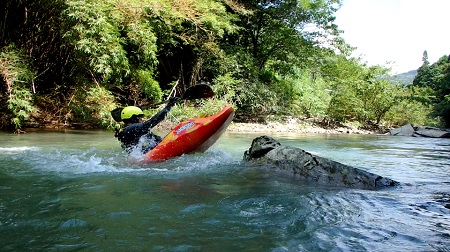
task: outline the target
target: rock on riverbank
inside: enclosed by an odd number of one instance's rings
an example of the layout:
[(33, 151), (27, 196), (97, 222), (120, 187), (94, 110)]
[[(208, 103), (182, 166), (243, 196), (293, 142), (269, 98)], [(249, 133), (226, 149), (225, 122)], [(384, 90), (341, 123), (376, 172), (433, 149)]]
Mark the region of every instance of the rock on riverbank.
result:
[(411, 124), (407, 124), (403, 126), (395, 129), (394, 129), (389, 132), (390, 135), (397, 136), (405, 136), (420, 137), (441, 138), (450, 138), (450, 131), (428, 126), (414, 126)]

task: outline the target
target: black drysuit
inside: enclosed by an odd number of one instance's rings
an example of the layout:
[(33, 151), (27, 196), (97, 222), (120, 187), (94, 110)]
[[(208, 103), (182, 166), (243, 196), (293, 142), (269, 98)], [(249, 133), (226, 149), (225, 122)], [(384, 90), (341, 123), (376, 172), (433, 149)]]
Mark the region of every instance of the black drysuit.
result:
[(163, 120), (164, 120), (167, 114), (171, 109), (174, 104), (170, 101), (165, 108), (146, 121), (141, 123), (135, 123), (128, 126), (116, 134), (117, 138), (121, 142), (122, 148), (126, 150), (129, 154), (136, 146), (137, 147), (142, 137), (143, 144), (142, 145), (141, 152), (144, 154), (154, 148), (162, 139), (161, 137), (151, 132), (151, 129)]

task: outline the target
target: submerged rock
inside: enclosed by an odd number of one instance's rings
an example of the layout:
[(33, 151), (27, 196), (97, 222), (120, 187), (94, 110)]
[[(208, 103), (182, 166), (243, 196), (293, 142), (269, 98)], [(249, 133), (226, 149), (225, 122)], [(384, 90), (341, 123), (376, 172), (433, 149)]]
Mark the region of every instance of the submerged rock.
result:
[(244, 154), (244, 160), (249, 162), (268, 165), (275, 168), (281, 172), (293, 175), (293, 176), (302, 180), (323, 185), (364, 189), (376, 189), (395, 186), (399, 185), (399, 182), (356, 168), (346, 165), (324, 158), (316, 156), (310, 153), (298, 148), (286, 146), (282, 146), (279, 142), (272, 138), (267, 136), (261, 136), (253, 140), (250, 148)]
[(407, 136), (420, 137), (441, 138), (450, 138), (450, 132), (438, 128), (427, 126), (414, 126), (410, 124), (407, 124), (395, 129), (394, 129), (389, 132), (390, 135), (399, 136)]

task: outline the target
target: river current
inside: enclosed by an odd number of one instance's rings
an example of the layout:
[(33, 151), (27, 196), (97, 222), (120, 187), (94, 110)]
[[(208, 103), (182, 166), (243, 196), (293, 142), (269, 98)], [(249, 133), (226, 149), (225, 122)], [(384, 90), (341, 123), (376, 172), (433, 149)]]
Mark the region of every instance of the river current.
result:
[(261, 134), (226, 133), (208, 152), (182, 156), (160, 163), (141, 166), (131, 165), (111, 132), (95, 131), (68, 131), (64, 132), (31, 132), (21, 135), (0, 133), (0, 251), (278, 251), (450, 251), (450, 139), (441, 139), (364, 135), (280, 134), (268, 134), (283, 144), (300, 148), (319, 156), (372, 172), (399, 181), (402, 186), (383, 190), (363, 190), (310, 185), (267, 169), (248, 165), (242, 161), (243, 152), (250, 147), (251, 140)]

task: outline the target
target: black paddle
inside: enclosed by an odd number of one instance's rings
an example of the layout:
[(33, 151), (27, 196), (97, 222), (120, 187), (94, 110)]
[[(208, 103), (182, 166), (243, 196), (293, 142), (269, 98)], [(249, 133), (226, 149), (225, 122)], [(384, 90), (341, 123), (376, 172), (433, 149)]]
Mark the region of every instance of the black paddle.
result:
[[(203, 84), (197, 84), (199, 85), (195, 85), (188, 88), (187, 89), (181, 98), (181, 100), (191, 100), (203, 98), (209, 98), (214, 96), (214, 93), (212, 89), (209, 85)], [(120, 122), (122, 121), (121, 117), (121, 113), (123, 109), (124, 108), (117, 108), (113, 110), (112, 109), (111, 114), (113, 118), (116, 122)], [(146, 108), (154, 106), (157, 106), (168, 102), (170, 100), (167, 100), (162, 102), (154, 104), (144, 106), (142, 107)]]

